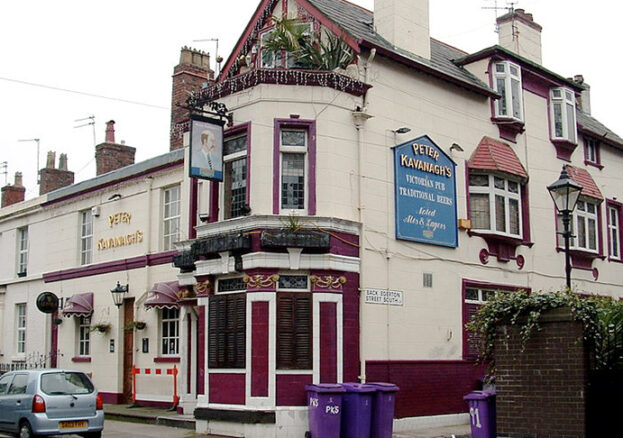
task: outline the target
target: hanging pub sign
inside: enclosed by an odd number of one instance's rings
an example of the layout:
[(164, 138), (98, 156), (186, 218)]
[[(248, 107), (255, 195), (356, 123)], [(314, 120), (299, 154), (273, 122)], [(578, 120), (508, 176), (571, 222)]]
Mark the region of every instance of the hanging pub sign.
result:
[(54, 293), (45, 291), (39, 294), (36, 300), (36, 305), (39, 310), (44, 313), (53, 313), (58, 310), (59, 304), (59, 299)]
[(429, 138), (425, 135), (394, 147), (395, 199), (396, 239), (412, 241), (443, 246), (454, 247), (458, 246), (455, 174), (456, 163)]
[(223, 181), (223, 127), (226, 121), (193, 115), (191, 117), (190, 142), (190, 156), (189, 177), (219, 181)]

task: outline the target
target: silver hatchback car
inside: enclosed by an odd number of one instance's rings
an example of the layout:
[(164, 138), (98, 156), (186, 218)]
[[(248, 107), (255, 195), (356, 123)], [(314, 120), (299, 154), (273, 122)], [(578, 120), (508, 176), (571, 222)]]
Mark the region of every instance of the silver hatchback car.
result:
[(24, 370), (7, 372), (0, 377), (0, 430), (12, 433), (17, 433), (20, 438), (29, 438), (44, 435), (77, 434), (87, 438), (100, 438), (104, 425), (103, 401), (89, 378), (84, 372), (58, 369), (47, 369), (45, 370)]

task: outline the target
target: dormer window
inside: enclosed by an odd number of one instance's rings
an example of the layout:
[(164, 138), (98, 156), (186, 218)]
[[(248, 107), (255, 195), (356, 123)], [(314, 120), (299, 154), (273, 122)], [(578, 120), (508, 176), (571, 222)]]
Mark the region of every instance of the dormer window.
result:
[(291, 20), (279, 21), (275, 27), (263, 33), (260, 38), (261, 44), (261, 68), (300, 68), (294, 53), (300, 51), (300, 47), (304, 44), (311, 44), (312, 26), (312, 22), (294, 22)]
[(523, 121), (522, 89), (521, 76), (521, 70), (519, 66), (507, 61), (502, 62), (498, 62), (494, 64), (494, 85), (495, 89), (502, 97), (495, 101), (495, 117), (500, 118), (508, 118)]
[(562, 88), (554, 88), (550, 90), (550, 109), (551, 131), (552, 140), (559, 140), (566, 141), (573, 144), (577, 144), (575, 102), (575, 98), (574, 94), (570, 89)]

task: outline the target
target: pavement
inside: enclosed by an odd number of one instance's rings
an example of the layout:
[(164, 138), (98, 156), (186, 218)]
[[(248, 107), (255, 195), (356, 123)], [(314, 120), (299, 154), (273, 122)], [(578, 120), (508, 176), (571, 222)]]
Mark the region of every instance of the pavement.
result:
[[(193, 415), (183, 415), (171, 410), (147, 407), (138, 407), (131, 405), (125, 405), (105, 404), (104, 407), (105, 414), (107, 419), (119, 421), (125, 421), (139, 423), (152, 424), (195, 430), (195, 420)], [(470, 426), (466, 424), (464, 425), (433, 427), (426, 427), (393, 433), (393, 438), (471, 438)], [(226, 438), (218, 435), (192, 434), (188, 435), (207, 438)]]

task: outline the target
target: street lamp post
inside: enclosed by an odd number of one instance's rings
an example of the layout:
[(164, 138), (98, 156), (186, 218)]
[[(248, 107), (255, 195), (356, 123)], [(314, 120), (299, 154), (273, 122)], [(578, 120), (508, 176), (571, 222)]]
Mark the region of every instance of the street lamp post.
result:
[(128, 293), (129, 289), (129, 285), (126, 284), (125, 286), (120, 285), (119, 281), (117, 281), (117, 284), (115, 288), (110, 291), (111, 292), (114, 304), (119, 308), (123, 303), (124, 298), (126, 293)]
[(562, 214), (563, 230), (561, 234), (564, 239), (566, 281), (567, 289), (571, 289), (571, 265), (569, 245), (569, 240), (571, 236), (570, 225), (570, 215), (574, 210), (583, 187), (579, 184), (570, 178), (564, 166), (558, 180), (549, 186), (547, 188), (555, 204), (557, 210)]

